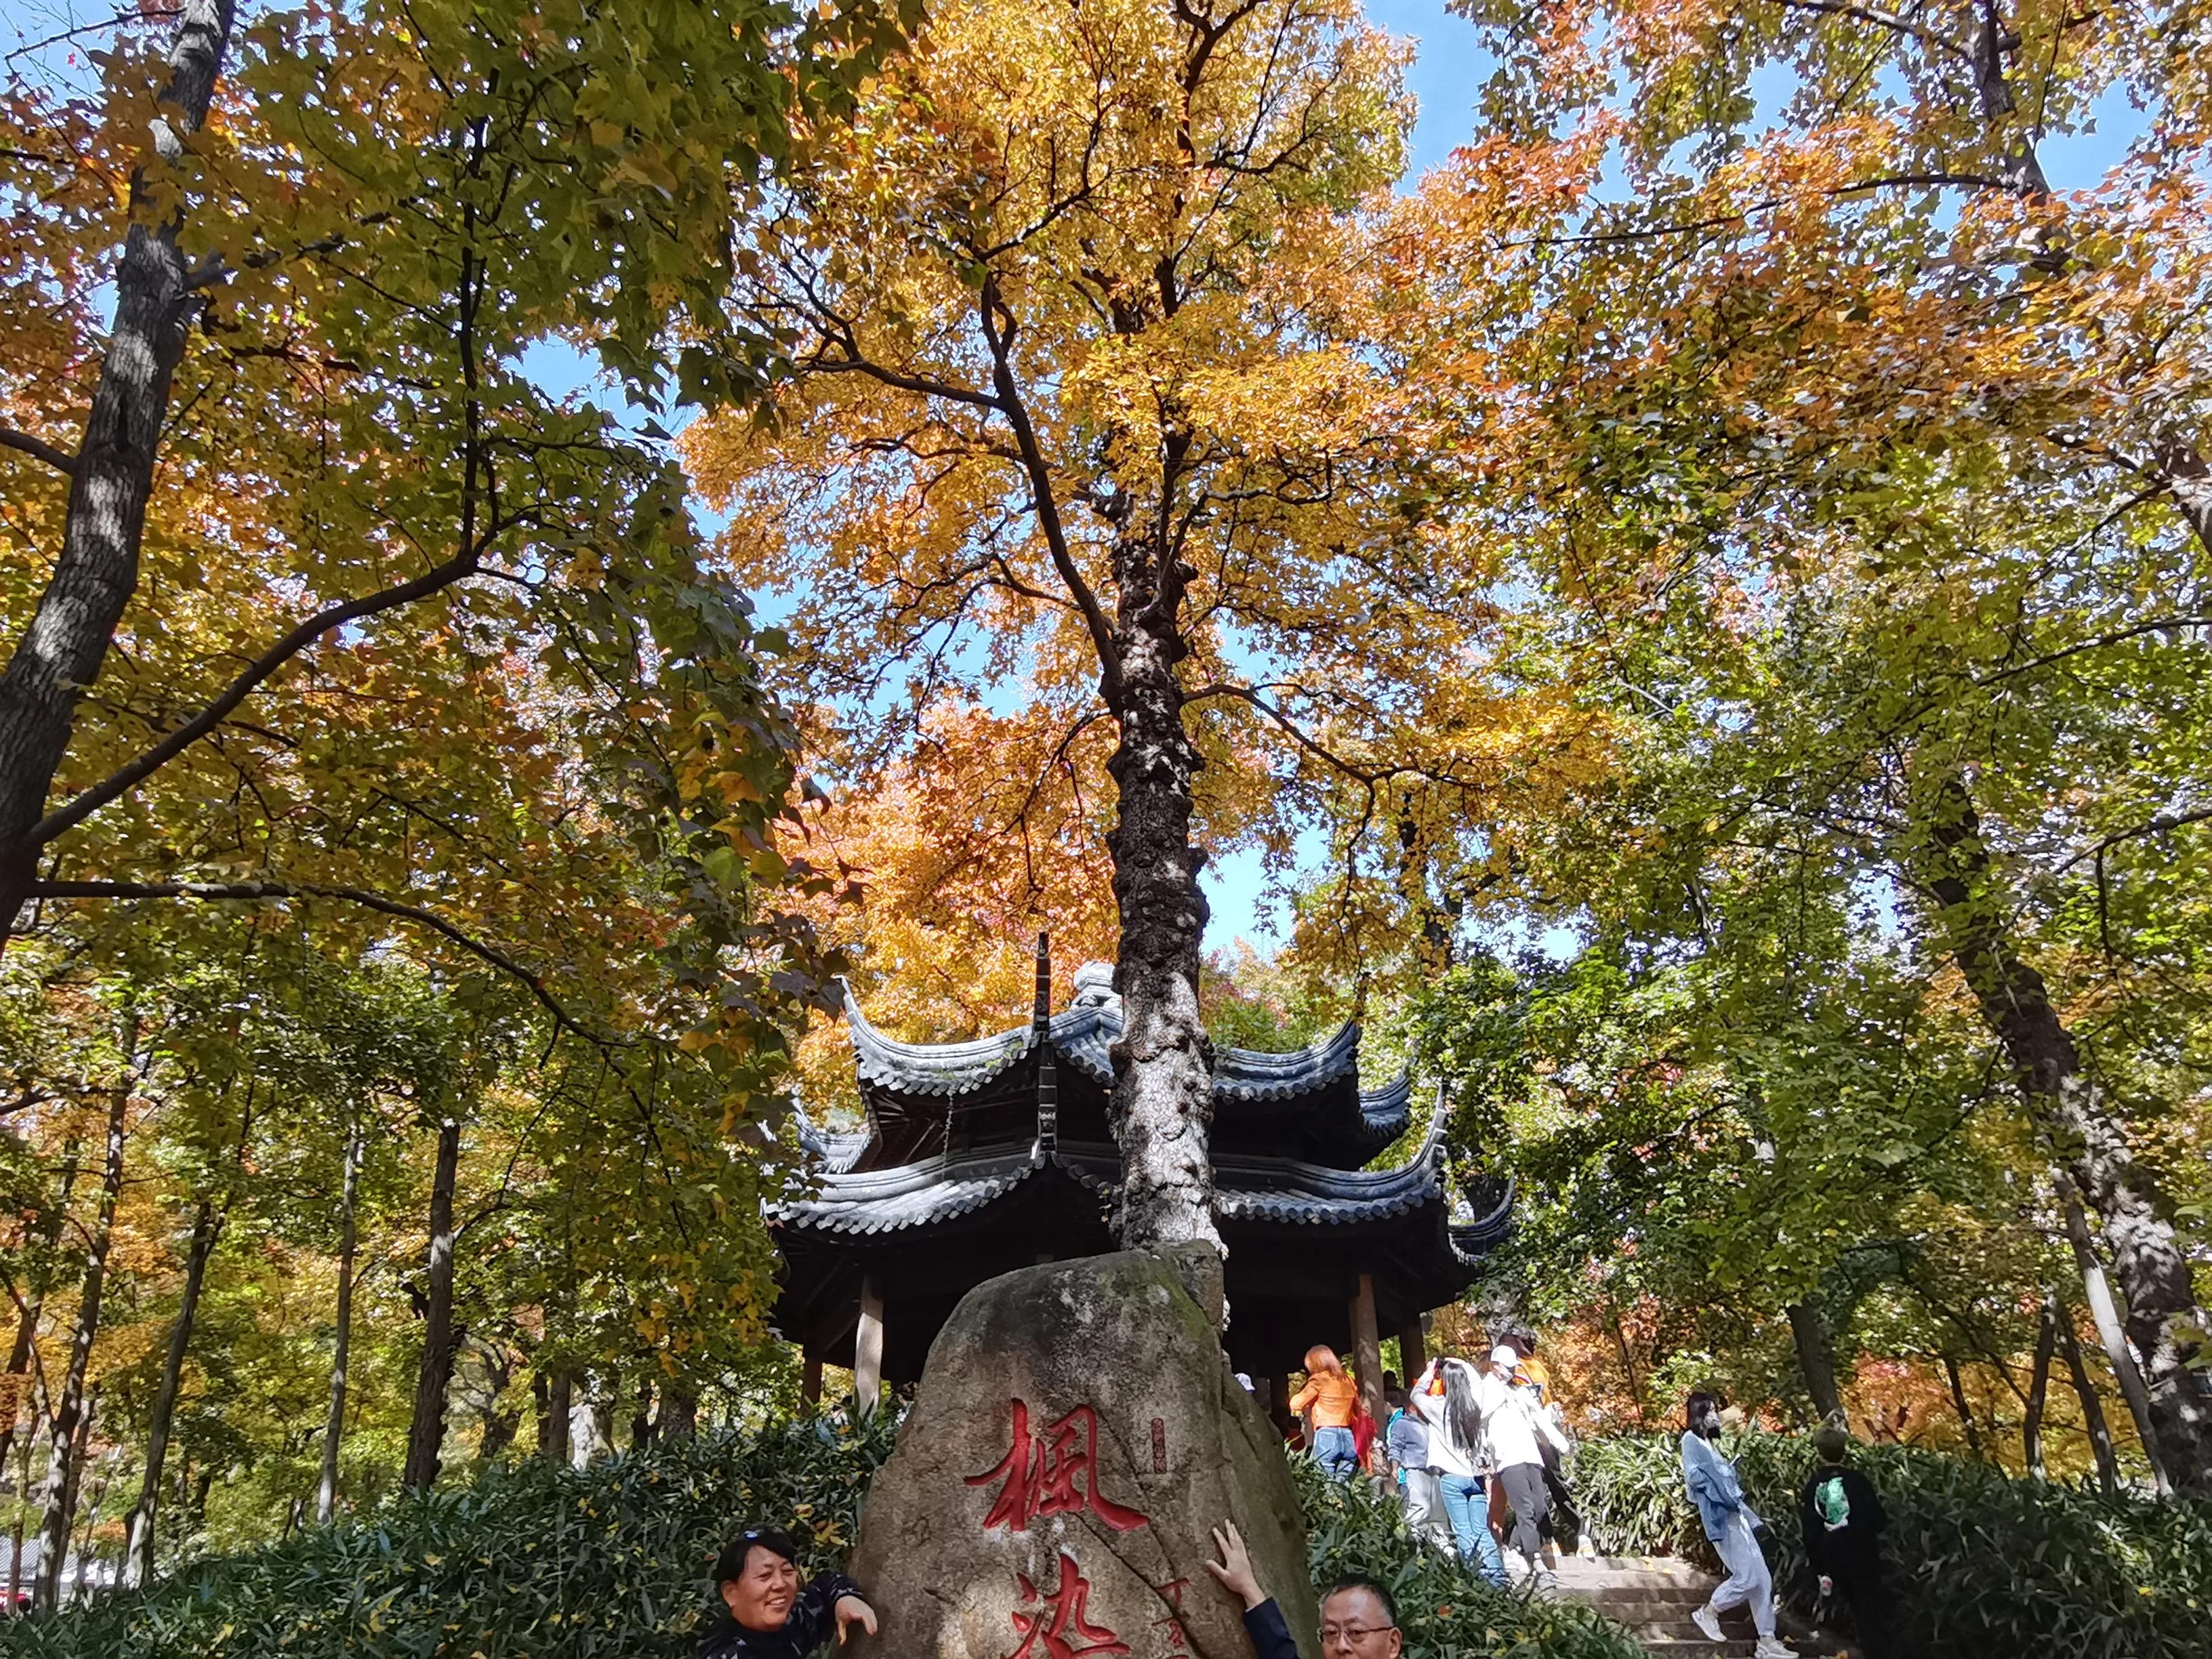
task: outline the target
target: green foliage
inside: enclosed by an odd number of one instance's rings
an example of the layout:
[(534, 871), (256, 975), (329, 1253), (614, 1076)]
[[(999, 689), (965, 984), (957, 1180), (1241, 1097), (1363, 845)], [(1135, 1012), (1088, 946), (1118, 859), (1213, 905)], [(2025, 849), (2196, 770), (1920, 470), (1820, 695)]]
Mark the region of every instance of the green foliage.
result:
[[(1936, 1655), (2032, 1654), (2050, 1659), (2176, 1659), (2202, 1654), (2212, 1606), (2212, 1504), (2185, 1499), (2161, 1503), (2066, 1483), (2044, 1484), (2014, 1479), (1988, 1465), (1901, 1447), (1855, 1448), (1852, 1456), (1873, 1481), (1890, 1516), (1887, 1554), (1905, 1629), (1917, 1650)], [(1676, 1438), (1657, 1435), (1592, 1438), (1578, 1449), (1573, 1474), (1577, 1501), (1601, 1553), (1677, 1553), (1712, 1561), (1698, 1517), (1682, 1490)], [(1798, 1498), (1814, 1458), (1800, 1438), (1753, 1433), (1729, 1439), (1750, 1503), (1771, 1528), (1778, 1585), (1808, 1607), (1811, 1588), (1798, 1521)]]
[(0, 1626), (0, 1652), (15, 1659), (87, 1659), (125, 1652), (148, 1659), (235, 1659), (281, 1653), (306, 1659), (407, 1659), (420, 1656), (483, 1656), (483, 1659), (611, 1659), (690, 1653), (711, 1605), (710, 1563), (729, 1536), (754, 1522), (788, 1525), (817, 1565), (829, 1565), (850, 1544), (865, 1485), (890, 1449), (892, 1431), (884, 1419), (858, 1432), (805, 1419), (740, 1436), (719, 1435), (570, 1471), (535, 1459), (489, 1474), (471, 1487), (398, 1502), (368, 1522), (312, 1532), (275, 1547), (196, 1565), (140, 1593), (114, 1596), (79, 1613)]
[(1309, 1530), (1309, 1548), (1315, 1583), (1324, 1588), (1337, 1578), (1354, 1574), (1372, 1577), (1389, 1589), (1397, 1604), (1407, 1659), (1456, 1659), (1470, 1654), (1517, 1656), (1522, 1659), (1629, 1659), (1643, 1651), (1624, 1632), (1578, 1602), (1547, 1601), (1494, 1589), (1441, 1552), (1416, 1542), (1406, 1529), (1398, 1504), (1372, 1493), (1363, 1483), (1331, 1481), (1308, 1459), (1295, 1464)]

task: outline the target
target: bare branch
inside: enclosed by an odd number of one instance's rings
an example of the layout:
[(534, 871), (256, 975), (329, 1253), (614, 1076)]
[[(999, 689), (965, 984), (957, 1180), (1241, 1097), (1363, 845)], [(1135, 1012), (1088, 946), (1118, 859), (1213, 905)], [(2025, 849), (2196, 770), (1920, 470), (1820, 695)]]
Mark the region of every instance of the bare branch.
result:
[(432, 594), (475, 572), (480, 549), (472, 543), (451, 559), (410, 581), (325, 608), (295, 626), (249, 665), (215, 700), (148, 750), (43, 818), (28, 831), (22, 844), (33, 848), (46, 844), (115, 800), (222, 723), (224, 718), (271, 675), (331, 629)]
[(74, 477), (77, 470), (75, 459), (58, 447), (33, 435), (11, 428), (0, 427), (0, 447), (12, 448), (40, 460), (65, 475)]

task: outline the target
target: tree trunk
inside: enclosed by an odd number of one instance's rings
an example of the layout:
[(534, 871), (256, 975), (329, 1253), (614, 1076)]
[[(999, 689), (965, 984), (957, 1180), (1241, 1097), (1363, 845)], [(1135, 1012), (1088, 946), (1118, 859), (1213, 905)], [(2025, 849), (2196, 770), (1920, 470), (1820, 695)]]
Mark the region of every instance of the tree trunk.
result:
[[(2196, 1303), (2189, 1264), (2154, 1188), (2134, 1159), (2127, 1128), (2082, 1061), (2038, 972), (2018, 956), (2007, 933), (1976, 811), (1960, 775), (1948, 771), (1932, 781), (1922, 881), (1939, 905), (1945, 941), (1991, 1030), (2002, 1041), (2027, 1103), (2054, 1144), (2066, 1172), (2098, 1216), (2127, 1305), (2125, 1334), (2145, 1357), (2149, 1427), (2145, 1447), (2178, 1486), (2199, 1493), (2212, 1493), (2212, 1407), (2192, 1371), (2206, 1318)], [(2126, 1346), (2112, 1359), (2119, 1369)]]
[(54, 1277), (52, 1257), (66, 1218), (70, 1201), (79, 1171), (80, 1141), (73, 1138), (64, 1144), (59, 1192), (54, 1202), (41, 1212), (33, 1231), (36, 1246), (27, 1297), (21, 1310), (4, 1377), (0, 1379), (0, 1470), (3, 1470), (12, 1449), (35, 1350), (37, 1330), (42, 1316), (44, 1297)]
[(1165, 596), (1135, 556), (1116, 556), (1126, 567), (1121, 583), (1120, 740), (1108, 766), (1118, 789), (1118, 818), (1108, 838), (1121, 927), (1115, 984), (1123, 1001), (1123, 1033), (1113, 1050), (1115, 1071), (1111, 1116), (1121, 1154), (1122, 1181), (1115, 1217), (1117, 1237), (1127, 1249), (1199, 1241), (1222, 1249), (1212, 1216), (1213, 1180), (1208, 1150), (1212, 1115), (1212, 1054), (1200, 1017), (1198, 996), (1200, 941), (1209, 910), (1197, 878), (1204, 857), (1189, 842), (1193, 786), (1201, 761), (1184, 727), (1175, 664), (1185, 650), (1174, 631), (1183, 578), (1169, 572)]
[(658, 1424), (658, 1438), (672, 1443), (689, 1443), (696, 1438), (698, 1401), (696, 1395), (672, 1386), (664, 1390)]
[(2100, 1485), (2107, 1493), (2116, 1491), (2119, 1483), (2117, 1459), (2101, 1404), (2084, 1363), (2070, 1316), (2062, 1308), (2057, 1324), (2060, 1348), (2068, 1365), (2070, 1379), (2081, 1408), (2085, 1431), (2091, 1443)]
[(86, 1418), (85, 1391), (92, 1347), (98, 1328), (115, 1212), (123, 1184), (125, 1119), (133, 1081), (128, 1076), (114, 1085), (106, 1121), (106, 1151), (99, 1209), (92, 1232), (67, 1369), (48, 1430), (50, 1460), (40, 1535), (41, 1552), (33, 1595), (34, 1607), (48, 1612), (58, 1607), (62, 1567), (71, 1531), (76, 1469), (74, 1451)]
[(650, 1378), (640, 1381), (629, 1427), (629, 1446), (632, 1452), (649, 1449), (653, 1438), (653, 1425), (652, 1413), (653, 1389)]
[(1828, 1333), (1815, 1310), (1802, 1302), (1790, 1304), (1786, 1310), (1791, 1330), (1801, 1376), (1823, 1422), (1843, 1422), (1844, 1411), (1835, 1376), (1832, 1347)]
[(143, 1485), (138, 1502), (127, 1526), (122, 1576), (124, 1583), (150, 1582), (154, 1573), (157, 1506), (176, 1401), (202, 1291), (207, 1263), (222, 1230), (222, 1219), (210, 1200), (204, 1198), (198, 1206), (187, 1254), (185, 1275), (179, 1310), (171, 1328), (162, 1374), (151, 1411)]
[(453, 1366), (453, 1296), (454, 1276), (453, 1212), (459, 1145), (459, 1123), (449, 1115), (441, 1122), (429, 1213), (426, 1277), (425, 1334), (408, 1441), (403, 1483), (411, 1490), (426, 1490), (434, 1483), (439, 1472), (447, 1396)]
[(572, 1455), (570, 1427), (573, 1407), (573, 1376), (567, 1370), (554, 1370), (547, 1382), (545, 1411), (541, 1419), (539, 1449), (542, 1455), (559, 1467), (568, 1466)]
[(38, 1433), (38, 1422), (34, 1414), (32, 1430), (23, 1439), (13, 1533), (7, 1608), (10, 1617), (21, 1605), (21, 1575), (31, 1488), (33, 1454)]
[(2047, 1401), (2051, 1367), (2057, 1343), (2057, 1313), (2056, 1299), (2047, 1294), (2042, 1304), (2022, 1424), (2023, 1457), (2031, 1478), (2040, 1480), (2046, 1477), (2043, 1425)]
[(339, 1255), (337, 1276), (334, 1340), (316, 1511), (317, 1522), (326, 1525), (334, 1517), (347, 1400), (354, 1275), (357, 1242), (357, 1192), (362, 1152), (362, 1129), (357, 1119), (349, 1126), (342, 1180)]
[[(115, 629), (135, 589), (146, 508), (173, 381), (200, 300), (179, 242), (180, 211), (156, 222), (148, 211), (149, 190), (143, 170), (134, 171), (130, 190), (131, 220), (115, 277), (115, 318), (72, 472), (61, 548), (28, 628), (0, 676), (0, 945), (3, 945), (35, 875), (39, 846), (32, 836), (72, 732), (76, 701), (97, 678)], [(166, 168), (185, 164), (187, 140), (204, 122), (233, 27), (235, 0), (184, 0), (160, 108), (149, 123), (152, 146)]]
[(2077, 1193), (2064, 1174), (2059, 1171), (2054, 1177), (2066, 1229), (2083, 1280), (2086, 1301), (2124, 1402), (2128, 1407), (2153, 1477), (2154, 1488), (2161, 1496), (2172, 1494), (2172, 1486), (2160, 1454), (2152, 1402), (2129, 1341)]
[(1962, 1374), (1956, 1360), (1950, 1354), (1943, 1354), (1942, 1360), (1954, 1409), (1965, 1431), (1970, 1454), (1977, 1461), (1985, 1461), (1985, 1453), (1978, 1425), (1973, 1415), (1964, 1389)]
[(514, 1443), (520, 1430), (520, 1412), (513, 1407), (502, 1408), (500, 1403), (512, 1380), (513, 1356), (501, 1342), (487, 1343), (484, 1352), (488, 1401), (483, 1413), (477, 1454), (479, 1463), (492, 1463)]

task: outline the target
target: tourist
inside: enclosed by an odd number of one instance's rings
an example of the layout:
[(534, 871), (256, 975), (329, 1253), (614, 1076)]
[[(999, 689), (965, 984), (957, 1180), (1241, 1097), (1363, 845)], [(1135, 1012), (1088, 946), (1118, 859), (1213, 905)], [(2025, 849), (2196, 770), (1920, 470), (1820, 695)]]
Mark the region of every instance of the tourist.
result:
[[(1363, 1577), (1348, 1577), (1335, 1583), (1321, 1600), (1321, 1652), (1326, 1656), (1356, 1656), (1356, 1659), (1398, 1659), (1404, 1644), (1393, 1598), (1379, 1583)], [(1225, 1522), (1212, 1534), (1222, 1560), (1206, 1563), (1209, 1571), (1243, 1603), (1245, 1626), (1257, 1659), (1301, 1659), (1299, 1647), (1291, 1632), (1279, 1606), (1258, 1582), (1243, 1541), (1233, 1523)]]
[(1449, 1548), (1453, 1537), (1443, 1515), (1436, 1472), (1430, 1467), (1428, 1426), (1409, 1394), (1400, 1389), (1385, 1435), (1386, 1453), (1396, 1474), (1406, 1522), (1417, 1540), (1432, 1540)]
[(1748, 1603), (1758, 1637), (1753, 1659), (1792, 1659), (1792, 1650), (1776, 1638), (1774, 1604), (1770, 1572), (1755, 1532), (1763, 1524), (1746, 1500), (1735, 1467), (1715, 1444), (1723, 1425), (1718, 1401), (1712, 1394), (1699, 1390), (1688, 1395), (1686, 1408), (1687, 1425), (1680, 1442), (1681, 1468), (1688, 1496), (1697, 1508), (1705, 1530), (1729, 1571), (1729, 1577), (1715, 1589), (1707, 1602), (1692, 1613), (1692, 1620), (1708, 1639), (1717, 1644), (1728, 1640), (1718, 1621), (1721, 1612)]
[(749, 1530), (723, 1550), (715, 1565), (716, 1591), (726, 1611), (702, 1643), (699, 1659), (803, 1659), (820, 1646), (834, 1629), (841, 1646), (854, 1625), (872, 1637), (878, 1631), (876, 1615), (850, 1579), (827, 1571), (802, 1583), (795, 1542), (781, 1530)]
[(1542, 1587), (1550, 1588), (1553, 1576), (1542, 1559), (1543, 1533), (1549, 1507), (1545, 1449), (1564, 1454), (1569, 1443), (1531, 1385), (1514, 1381), (1520, 1355), (1513, 1347), (1501, 1344), (1492, 1351), (1489, 1370), (1481, 1377), (1480, 1399), (1497, 1480), (1512, 1509), (1511, 1547), (1522, 1572)]
[(1312, 1410), (1312, 1450), (1324, 1471), (1337, 1479), (1350, 1479), (1361, 1462), (1354, 1428), (1359, 1408), (1358, 1388), (1332, 1348), (1316, 1344), (1305, 1356), (1308, 1383), (1289, 1403), (1294, 1417)]
[(1814, 1443), (1820, 1462), (1805, 1484), (1801, 1504), (1802, 1533), (1807, 1555), (1824, 1598), (1840, 1593), (1850, 1604), (1862, 1659), (1887, 1659), (1893, 1651), (1890, 1601), (1881, 1559), (1881, 1536), (1887, 1519), (1875, 1487), (1863, 1473), (1844, 1464), (1851, 1437), (1844, 1428), (1829, 1425), (1816, 1432)]
[(1437, 1473), (1438, 1495), (1459, 1556), (1495, 1586), (1507, 1583), (1504, 1558), (1487, 1522), (1487, 1476), (1490, 1468), (1480, 1378), (1473, 1367), (1462, 1359), (1441, 1356), (1429, 1364), (1408, 1396), (1426, 1420), (1429, 1466)]

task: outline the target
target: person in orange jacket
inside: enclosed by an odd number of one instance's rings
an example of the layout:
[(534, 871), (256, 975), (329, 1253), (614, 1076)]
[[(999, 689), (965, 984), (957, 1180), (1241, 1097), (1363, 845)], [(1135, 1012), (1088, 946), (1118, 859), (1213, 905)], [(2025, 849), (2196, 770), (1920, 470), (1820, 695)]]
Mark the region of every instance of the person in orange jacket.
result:
[(1289, 1404), (1294, 1416), (1312, 1410), (1314, 1454), (1326, 1472), (1336, 1479), (1349, 1479), (1361, 1465), (1361, 1454), (1353, 1427), (1360, 1413), (1357, 1382), (1332, 1349), (1321, 1344), (1309, 1350), (1305, 1358), (1308, 1382)]

